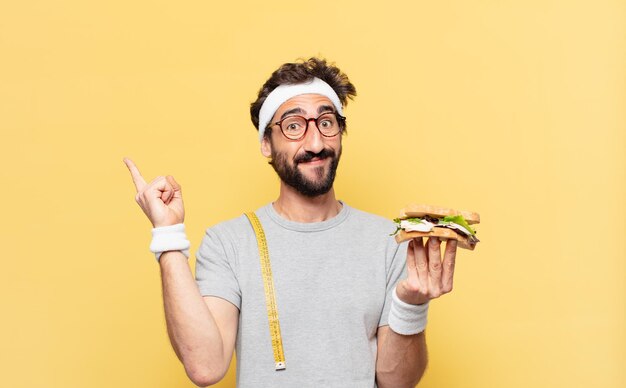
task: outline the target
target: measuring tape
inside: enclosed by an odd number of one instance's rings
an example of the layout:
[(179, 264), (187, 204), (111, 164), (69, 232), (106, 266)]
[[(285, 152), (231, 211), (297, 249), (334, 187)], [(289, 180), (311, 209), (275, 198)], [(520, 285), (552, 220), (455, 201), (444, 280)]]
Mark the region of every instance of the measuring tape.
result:
[(286, 369), (284, 352), (282, 343), (282, 339), (275, 297), (275, 292), (267, 244), (264, 231), (260, 222), (255, 213), (251, 212), (245, 214), (249, 220), (254, 230), (256, 236), (260, 258), (261, 268), (265, 294), (266, 305), (271, 339), (275, 363), (275, 368), (277, 371)]

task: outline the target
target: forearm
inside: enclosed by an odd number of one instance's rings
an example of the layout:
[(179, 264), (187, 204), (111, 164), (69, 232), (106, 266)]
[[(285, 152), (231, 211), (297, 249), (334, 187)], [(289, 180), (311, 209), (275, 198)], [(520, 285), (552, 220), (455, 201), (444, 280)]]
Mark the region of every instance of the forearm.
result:
[(184, 365), (186, 371), (191, 380), (198, 385), (207, 385), (221, 378), (227, 369), (230, 359), (225, 353), (223, 341), (219, 329), (196, 284), (186, 257), (180, 251), (170, 251), (162, 254), (160, 261), (164, 306), (168, 334), (175, 352)]
[(376, 370), (376, 375), (377, 383), (379, 388), (386, 388), (390, 387), (395, 388), (414, 387), (420, 380), (426, 368), (428, 359), (424, 332), (413, 335), (404, 335), (398, 334), (389, 329), (383, 339), (377, 359)]

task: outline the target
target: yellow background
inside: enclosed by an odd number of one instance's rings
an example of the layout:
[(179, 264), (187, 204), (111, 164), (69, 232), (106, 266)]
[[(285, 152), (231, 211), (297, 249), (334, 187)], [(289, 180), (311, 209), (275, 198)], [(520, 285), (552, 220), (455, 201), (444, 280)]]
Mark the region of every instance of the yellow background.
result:
[[(192, 387), (169, 344), (165, 330), (158, 267), (148, 249), (151, 226), (134, 201), (134, 188), (122, 157), (131, 156), (147, 179), (170, 173), (182, 184), (193, 255), (206, 227), (263, 205), (277, 197), (278, 180), (261, 155), (247, 107), (264, 81), (277, 66), (304, 56), (322, 55), (337, 63), (357, 86), (358, 96), (345, 110), (350, 124), (336, 183), (337, 196), (353, 206), (391, 218), (408, 202), (429, 203), (478, 211), (482, 218), (477, 251), (459, 253), (454, 292), (432, 303), (428, 333), (430, 364), (421, 387), (626, 387), (625, 199), (626, 195), (626, 6), (623, 1), (389, 1), (370, 3), (355, 0), (306, 2), (29, 1), (8, 2), (0, 4), (0, 107), (2, 199), (0, 293), (0, 387)], [(233, 369), (219, 387), (234, 387)]]

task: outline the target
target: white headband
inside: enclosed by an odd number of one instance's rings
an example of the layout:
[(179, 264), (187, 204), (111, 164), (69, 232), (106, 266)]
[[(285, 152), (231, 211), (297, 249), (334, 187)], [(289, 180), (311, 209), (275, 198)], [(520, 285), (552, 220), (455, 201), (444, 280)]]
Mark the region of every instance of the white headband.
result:
[(331, 86), (322, 80), (315, 77), (312, 81), (298, 84), (282, 84), (275, 88), (266, 98), (260, 110), (259, 117), (259, 141), (262, 141), (264, 135), (265, 129), (276, 112), (283, 103), (293, 97), (304, 94), (318, 94), (329, 98), (337, 110), (338, 114), (342, 115), (342, 106), (338, 96)]

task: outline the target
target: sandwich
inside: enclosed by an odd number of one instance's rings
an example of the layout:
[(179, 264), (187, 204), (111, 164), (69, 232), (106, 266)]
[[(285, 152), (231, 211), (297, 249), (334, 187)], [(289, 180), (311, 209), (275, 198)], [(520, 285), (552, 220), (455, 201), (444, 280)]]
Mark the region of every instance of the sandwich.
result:
[(476, 231), (471, 225), (480, 223), (480, 217), (478, 213), (467, 211), (459, 211), (452, 209), (427, 205), (421, 205), (411, 204), (401, 210), (400, 217), (393, 220), (398, 225), (396, 230), (393, 234), (398, 243), (418, 237), (437, 237), (442, 240), (457, 240), (458, 247), (466, 249), (473, 250), (476, 244), (479, 240), (476, 236)]

